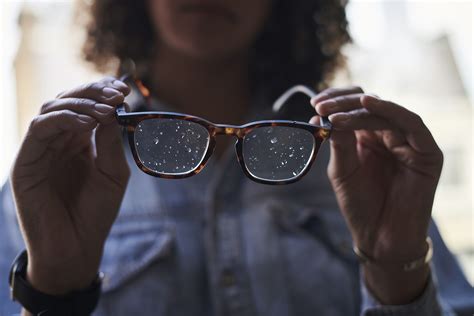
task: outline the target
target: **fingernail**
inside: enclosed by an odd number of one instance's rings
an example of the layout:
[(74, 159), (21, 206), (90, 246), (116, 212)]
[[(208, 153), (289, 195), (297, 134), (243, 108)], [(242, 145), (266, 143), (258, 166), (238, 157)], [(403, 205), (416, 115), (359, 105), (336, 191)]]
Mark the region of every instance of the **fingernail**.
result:
[(340, 123), (344, 123), (349, 120), (349, 114), (343, 113), (338, 113), (330, 115), (329, 114), (328, 118), (331, 123), (336, 124)]
[(367, 100), (370, 102), (377, 102), (381, 100), (378, 96), (370, 94), (367, 94), (361, 97), (368, 99)]
[(323, 92), (324, 93), (320, 93), (311, 99), (310, 101), (313, 106), (316, 106), (320, 101), (322, 99), (328, 96), (328, 94)]
[(127, 90), (129, 89), (128, 85), (127, 85), (123, 82), (119, 80), (114, 80), (112, 83), (112, 85), (116, 86), (118, 89), (122, 89)]
[(100, 113), (104, 114), (108, 114), (112, 112), (114, 109), (115, 108), (104, 104), (96, 104), (95, 106), (95, 110)]
[(323, 112), (329, 112), (334, 109), (337, 105), (337, 102), (333, 100), (329, 100), (327, 101), (323, 101), (319, 103), (316, 104), (316, 106), (318, 111), (323, 110)]
[(121, 92), (111, 88), (107, 87), (104, 87), (102, 91), (104, 96), (107, 98), (111, 98), (116, 96), (120, 94), (121, 94)]
[(79, 120), (86, 123), (93, 123), (91, 122), (95, 121), (95, 119), (89, 116), (85, 115), (80, 115), (79, 113), (78, 118)]

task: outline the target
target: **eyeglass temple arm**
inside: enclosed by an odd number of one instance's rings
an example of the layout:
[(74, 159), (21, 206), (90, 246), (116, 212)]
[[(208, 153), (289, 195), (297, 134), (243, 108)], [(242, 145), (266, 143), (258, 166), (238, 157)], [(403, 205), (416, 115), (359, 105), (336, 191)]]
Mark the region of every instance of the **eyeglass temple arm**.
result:
[[(119, 80), (134, 88), (132, 90), (136, 91), (140, 98), (142, 103), (148, 105), (150, 104), (150, 93), (147, 87), (145, 87), (141, 81), (136, 79), (131, 73), (124, 73), (126, 74), (119, 76)], [(124, 113), (124, 115), (127, 111), (125, 107), (125, 103), (123, 103), (123, 104), (117, 107), (117, 113), (120, 114)]]
[[(278, 98), (274, 103), (272, 109), (274, 113), (276, 113), (280, 111), (282, 107), (283, 107), (290, 97), (297, 93), (302, 93), (310, 97), (311, 98), (315, 97), (317, 94), (315, 91), (306, 86), (302, 85), (297, 85), (289, 89)], [(322, 127), (332, 128), (332, 125), (330, 122), (327, 117), (321, 117), (321, 121)]]

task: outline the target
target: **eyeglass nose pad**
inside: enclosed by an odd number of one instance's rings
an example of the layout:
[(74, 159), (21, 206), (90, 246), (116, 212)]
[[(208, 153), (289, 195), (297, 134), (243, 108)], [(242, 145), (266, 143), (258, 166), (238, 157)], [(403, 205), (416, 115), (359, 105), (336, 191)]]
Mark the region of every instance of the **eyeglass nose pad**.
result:
[(235, 143), (235, 151), (237, 158), (239, 162), (243, 162), (242, 144), (242, 139), (238, 137)]
[(235, 143), (235, 150), (237, 158), (238, 161), (245, 175), (252, 177), (251, 176), (246, 168), (243, 156), (243, 138), (241, 138), (239, 137)]

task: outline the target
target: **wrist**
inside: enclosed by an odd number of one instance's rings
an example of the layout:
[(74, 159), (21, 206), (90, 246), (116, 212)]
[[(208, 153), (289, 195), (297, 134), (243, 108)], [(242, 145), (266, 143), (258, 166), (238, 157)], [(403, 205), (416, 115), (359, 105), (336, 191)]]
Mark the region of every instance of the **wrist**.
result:
[(406, 235), (402, 237), (378, 238), (376, 242), (363, 242), (365, 241), (355, 239), (354, 245), (370, 258), (374, 261), (381, 262), (392, 262), (395, 260), (398, 262), (406, 262), (422, 256), (427, 253), (428, 245), (426, 234), (420, 234), (419, 236), (415, 236), (406, 234)]
[[(46, 282), (41, 281), (36, 283), (36, 287), (31, 284), (27, 279), (28, 259), (28, 255), (26, 251), (22, 251), (15, 259), (10, 270), (9, 279), (11, 294), (11, 298), (21, 304), (24, 308), (23, 315), (28, 315), (30, 311), (34, 315), (49, 315), (53, 316), (68, 315), (72, 315), (83, 316), (90, 315), (97, 305), (100, 295), (103, 275), (101, 273), (96, 275), (95, 279), (86, 288), (82, 288), (78, 290), (69, 290), (74, 287), (67, 287), (68, 291), (60, 287), (59, 288), (57, 283), (50, 284), (52, 279), (48, 278)], [(53, 292), (58, 292), (67, 291), (67, 293), (54, 295), (46, 293), (38, 288), (38, 285), (48, 289)], [(36, 275), (32, 274), (34, 281)], [(69, 285), (73, 284), (68, 282)]]
[(417, 255), (422, 252), (415, 247), (406, 249), (405, 251), (391, 252), (387, 252), (388, 256), (385, 256), (376, 258), (370, 257), (364, 253), (354, 244), (354, 251), (362, 264), (364, 279), (367, 286), (373, 294), (382, 304), (395, 305), (407, 304), (419, 297), (425, 288), (430, 274), (430, 270), (429, 263), (432, 257), (433, 249), (431, 240), (428, 236), (424, 243), (423, 255)]
[(91, 285), (97, 276), (97, 269), (86, 270), (82, 268), (71, 266), (63, 266), (54, 268), (52, 267), (42, 267), (28, 264), (26, 274), (26, 280), (30, 283), (32, 287), (46, 294), (58, 296), (67, 294), (73, 291), (81, 290)]

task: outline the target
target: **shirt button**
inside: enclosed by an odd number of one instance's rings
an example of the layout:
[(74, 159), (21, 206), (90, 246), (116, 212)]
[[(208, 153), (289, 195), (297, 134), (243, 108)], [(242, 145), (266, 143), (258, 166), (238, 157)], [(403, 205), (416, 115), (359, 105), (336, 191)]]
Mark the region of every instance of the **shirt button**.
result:
[(221, 273), (220, 282), (223, 287), (230, 287), (235, 285), (236, 283), (236, 279), (235, 275), (232, 271), (228, 270), (225, 270)]

